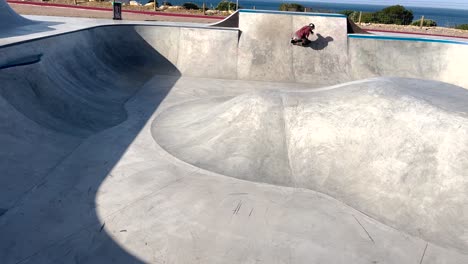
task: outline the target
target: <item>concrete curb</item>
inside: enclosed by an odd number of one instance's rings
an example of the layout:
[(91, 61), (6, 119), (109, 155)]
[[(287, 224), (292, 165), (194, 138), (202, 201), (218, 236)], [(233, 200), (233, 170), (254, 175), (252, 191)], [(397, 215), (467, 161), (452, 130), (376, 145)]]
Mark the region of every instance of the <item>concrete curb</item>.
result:
[[(451, 44), (468, 45), (468, 42), (454, 40), (448, 39), (441, 39), (421, 38), (415, 37), (393, 36), (382, 35), (356, 34), (348, 34), (348, 38), (353, 38), (370, 39), (387, 40), (402, 41), (423, 42), (443, 43), (447, 44)], [(427, 36), (430, 37), (430, 35)]]
[(389, 33), (406, 34), (414, 35), (429, 36), (445, 37), (454, 38), (459, 38), (468, 39), (468, 37), (460, 36), (455, 36), (440, 34), (429, 34), (414, 32), (395, 31), (387, 30), (379, 30), (369, 29), (365, 29), (366, 31), (375, 32)]

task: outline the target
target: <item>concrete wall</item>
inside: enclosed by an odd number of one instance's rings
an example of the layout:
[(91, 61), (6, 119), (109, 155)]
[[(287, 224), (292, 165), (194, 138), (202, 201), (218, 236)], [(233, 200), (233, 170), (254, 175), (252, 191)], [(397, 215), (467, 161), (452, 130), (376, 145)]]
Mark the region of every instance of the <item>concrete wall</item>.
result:
[[(339, 15), (323, 14), (294, 13), (240, 10), (239, 30), (242, 32), (239, 40), (238, 79), (269, 81), (295, 82), (336, 83), (347, 80), (346, 75), (346, 55), (345, 51), (347, 46), (346, 35), (346, 17)], [(289, 41), (296, 30), (310, 23), (314, 23), (316, 27), (316, 35), (310, 37), (313, 41), (311, 47), (304, 48), (291, 45)], [(330, 79), (330, 75), (337, 76)]]
[(117, 124), (126, 119), (126, 112), (123, 106), (124, 102), (150, 78), (156, 74), (180, 76), (180, 75), (226, 79), (235, 79), (237, 75), (237, 48), (238, 30), (199, 28), (187, 28), (164, 26), (137, 26), (121, 25), (98, 27), (31, 41), (15, 45), (0, 47), (0, 94), (21, 113), (43, 126), (78, 136), (84, 136)]
[[(150, 45), (172, 63), (180, 73), (187, 76), (229, 79), (236, 79), (237, 75), (237, 51), (238, 29), (211, 28), (195, 27), (191, 28), (187, 27), (149, 26), (139, 26), (135, 29), (141, 37)], [(165, 74), (171, 74), (169, 71)]]
[(239, 10), (238, 10), (221, 21), (210, 24), (210, 26), (223, 27), (238, 28), (239, 26)]
[[(152, 70), (160, 74), (179, 74), (196, 77), (268, 81), (313, 83), (316, 87), (336, 84), (378, 76), (397, 77), (406, 77), (436, 80), (451, 83), (467, 88), (468, 82), (465, 72), (468, 62), (468, 44), (446, 40), (435, 40), (367, 35), (347, 35), (347, 18), (343, 15), (269, 11), (241, 10), (225, 21), (239, 18), (238, 28), (213, 26), (186, 27), (170, 26), (149, 26), (141, 25), (132, 27), (140, 40), (128, 39), (130, 42), (143, 40), (162, 56), (164, 63)], [(312, 44), (308, 47), (293, 46), (289, 42), (295, 30), (312, 22), (316, 25), (315, 35), (311, 36)], [(106, 31), (90, 30), (98, 33), (99, 37), (108, 38), (108, 34), (125, 35), (124, 26), (108, 26)], [(7, 57), (16, 55), (12, 53), (0, 58), (0, 65)], [(68, 34), (69, 36), (82, 35), (82, 31)], [(61, 41), (61, 37), (56, 37), (56, 41)], [(119, 45), (119, 40), (115, 40), (115, 45)], [(71, 48), (68, 44), (62, 48)]]
[(0, 88), (0, 94), (19, 111), (36, 122), (44, 126), (80, 136), (89, 134), (117, 124), (126, 119), (126, 112), (123, 106), (124, 102), (143, 84), (156, 73), (156, 69), (177, 75), (177, 69), (168, 61), (142, 39), (132, 26), (102, 27), (37, 40), (0, 48), (0, 80), (2, 84)]
[[(390, 37), (370, 35), (347, 35), (346, 18), (342, 15), (267, 11), (239, 10), (239, 28), (240, 32), (237, 69), (239, 79), (251, 80), (311, 83), (325, 85), (342, 83), (348, 81), (380, 76), (393, 77), (407, 77), (442, 81), (468, 88), (468, 79), (465, 75), (465, 70), (468, 66), (468, 43), (459, 41), (419, 38)], [(309, 38), (313, 41), (311, 46), (305, 48), (292, 45), (288, 42), (295, 30), (311, 22), (316, 25), (315, 35)]]
[[(169, 61), (140, 37), (133, 26), (119, 26), (117, 27), (100, 27), (36, 40), (0, 48), (0, 147), (0, 166), (2, 173), (0, 180), (0, 186), (4, 187), (0, 193), (0, 208), (13, 208), (31, 188), (44, 181), (45, 177), (87, 137), (119, 124), (127, 119), (129, 113), (124, 104), (150, 79), (158, 72), (168, 72), (176, 77), (170, 79), (177, 82), (178, 71)], [(6, 250), (0, 250), (0, 259), (5, 256)], [(175, 83), (165, 82), (166, 87), (172, 87)], [(167, 90), (162, 89), (158, 92), (163, 96)], [(158, 101), (153, 99), (152, 103), (157, 107)]]
[(349, 48), (350, 68), (352, 73), (353, 79), (361, 79), (379, 76), (384, 76), (407, 77), (441, 81), (458, 85), (468, 89), (468, 76), (466, 76), (466, 69), (468, 69), (468, 43), (458, 43), (453, 41), (403, 38), (395, 37), (369, 36), (350, 36), (349, 41)]

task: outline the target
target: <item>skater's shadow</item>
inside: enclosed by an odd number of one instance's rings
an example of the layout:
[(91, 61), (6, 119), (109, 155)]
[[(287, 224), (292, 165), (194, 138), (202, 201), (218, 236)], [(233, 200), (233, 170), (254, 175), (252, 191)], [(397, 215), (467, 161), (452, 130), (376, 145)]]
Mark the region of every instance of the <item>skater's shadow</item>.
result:
[(322, 50), (328, 46), (328, 43), (333, 41), (334, 40), (332, 37), (328, 36), (329, 37), (324, 37), (320, 34), (317, 34), (317, 39), (313, 41), (312, 41), (305, 47), (309, 47), (315, 50)]

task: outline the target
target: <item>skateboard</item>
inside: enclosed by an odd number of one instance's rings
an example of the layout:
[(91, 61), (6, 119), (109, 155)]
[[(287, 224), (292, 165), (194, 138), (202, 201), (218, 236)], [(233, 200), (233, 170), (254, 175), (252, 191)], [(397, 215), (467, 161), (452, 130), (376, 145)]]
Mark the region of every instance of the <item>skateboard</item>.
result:
[(291, 38), (290, 43), (293, 45), (304, 47), (306, 47), (311, 43), (309, 42), (310, 43), (305, 43), (301, 40), (298, 40), (296, 41), (292, 39)]

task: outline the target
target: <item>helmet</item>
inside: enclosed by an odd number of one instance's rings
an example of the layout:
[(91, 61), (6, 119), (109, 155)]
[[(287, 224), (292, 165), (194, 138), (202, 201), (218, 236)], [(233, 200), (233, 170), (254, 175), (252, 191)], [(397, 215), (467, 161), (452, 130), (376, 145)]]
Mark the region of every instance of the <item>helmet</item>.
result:
[(315, 29), (315, 26), (312, 22), (311, 24), (310, 22), (309, 27), (311, 27), (311, 29)]

